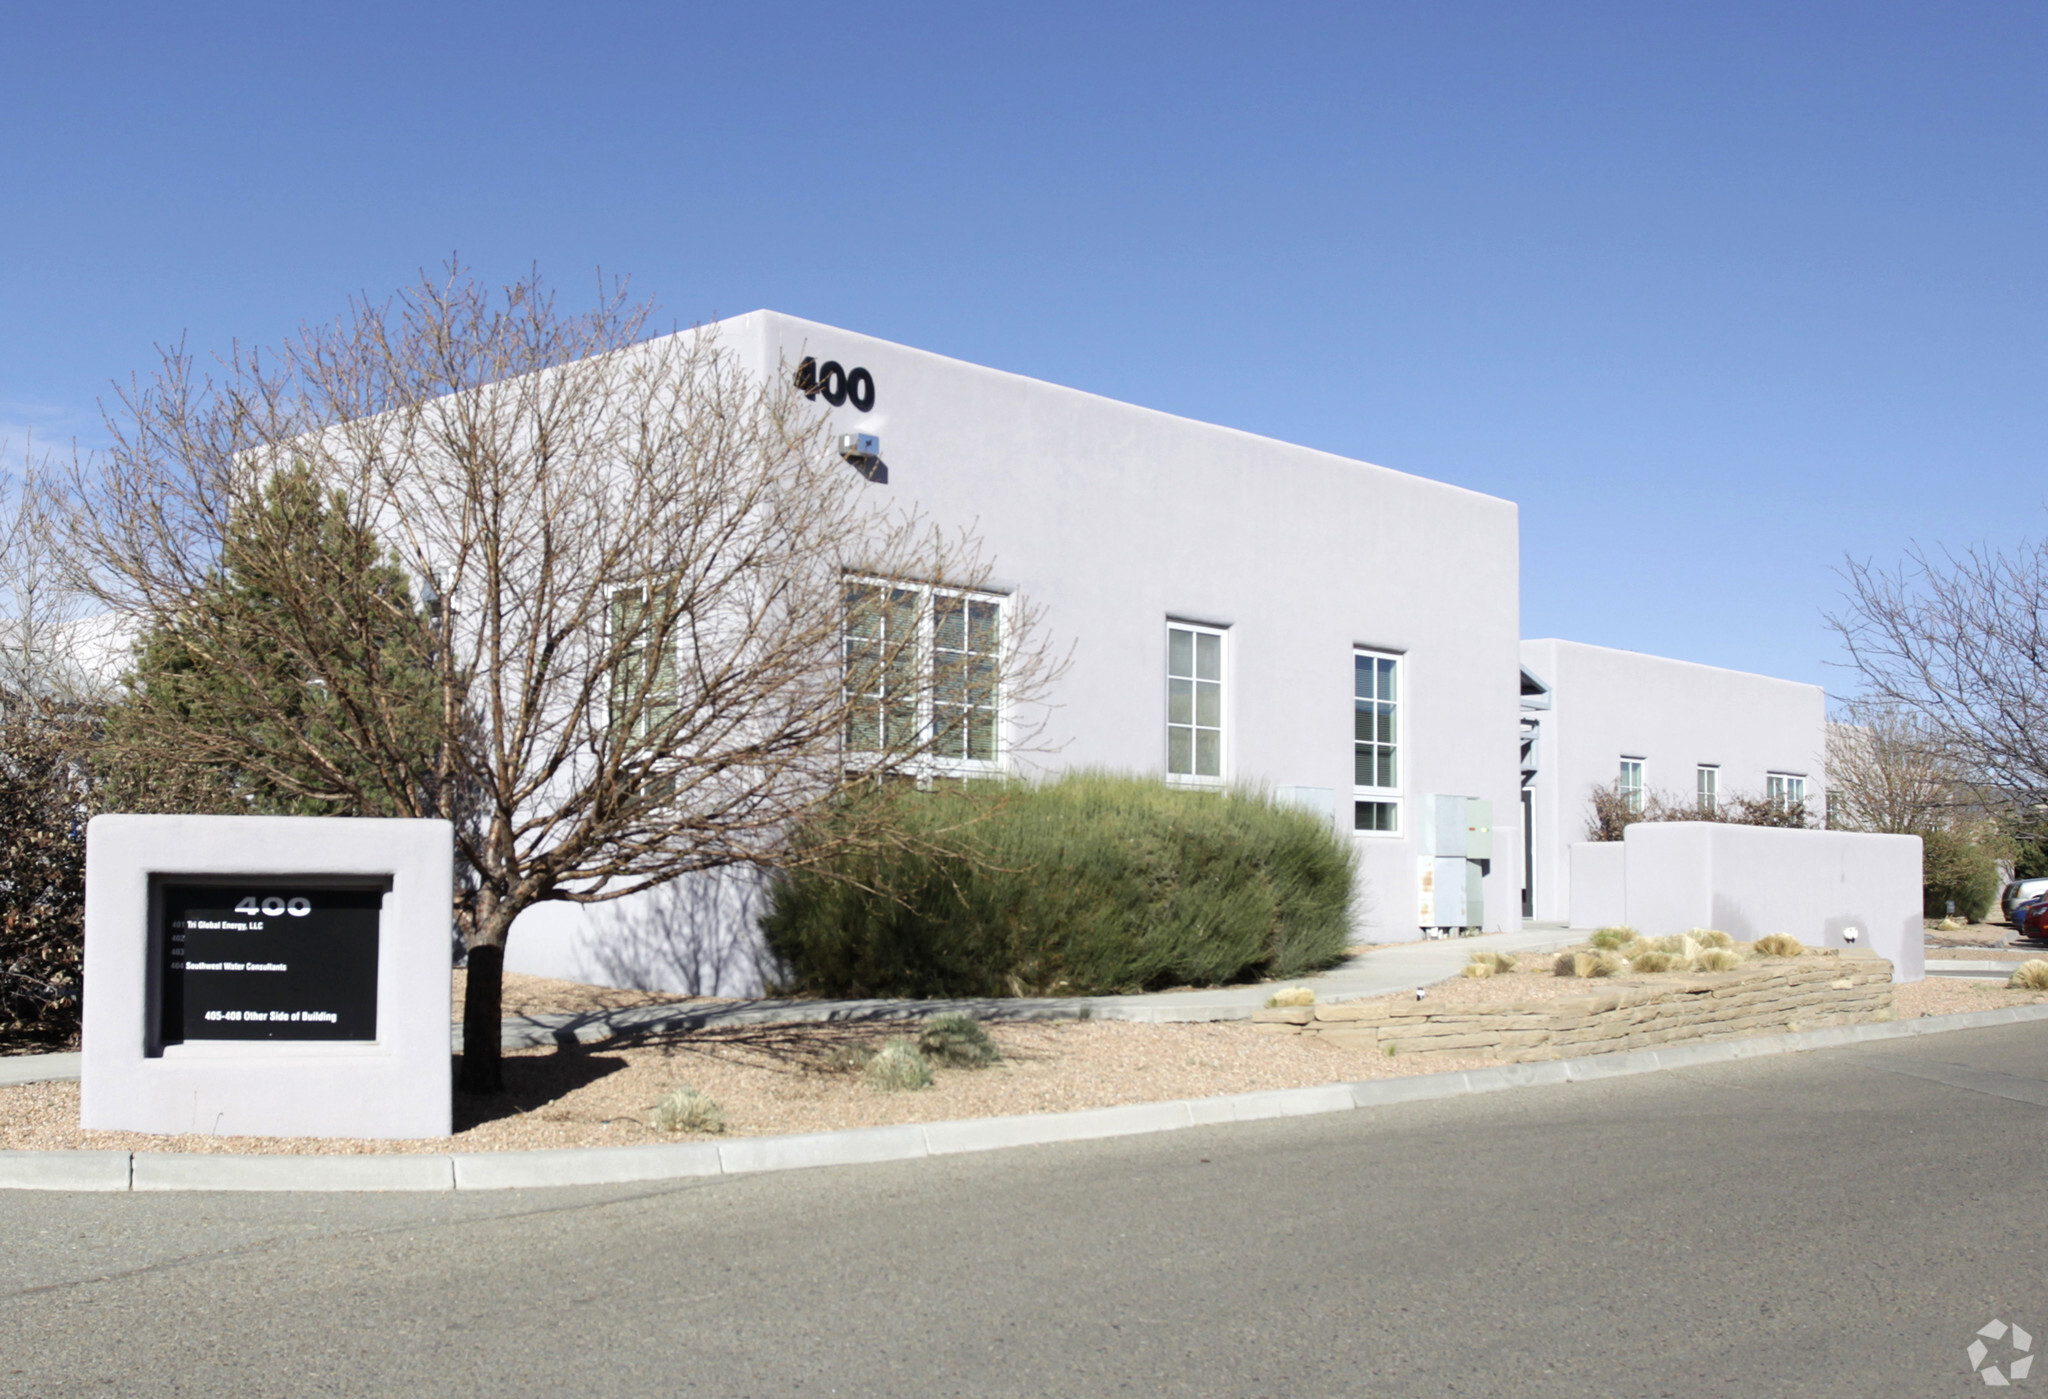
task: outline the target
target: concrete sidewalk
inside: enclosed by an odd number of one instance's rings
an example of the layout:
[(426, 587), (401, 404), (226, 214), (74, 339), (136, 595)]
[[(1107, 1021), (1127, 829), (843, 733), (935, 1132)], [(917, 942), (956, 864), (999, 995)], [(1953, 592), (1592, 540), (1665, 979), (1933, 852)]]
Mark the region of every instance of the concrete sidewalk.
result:
[[(1575, 938), (1560, 925), (1542, 923), (1513, 933), (1376, 946), (1323, 973), (1294, 980), (1201, 990), (1104, 997), (958, 1000), (851, 1000), (757, 999), (717, 1004), (654, 1005), (621, 1010), (508, 1017), (503, 1023), (501, 1044), (508, 1050), (559, 1044), (592, 1044), (626, 1037), (683, 1033), (712, 1027), (783, 1023), (916, 1021), (947, 1011), (962, 1011), (984, 1020), (1041, 1020), (1088, 1018), (1157, 1023), (1248, 1019), (1281, 985), (1310, 985), (1323, 1003), (1410, 991), (1455, 977), (1474, 952), (1530, 953), (1564, 945)], [(0, 1086), (79, 1078), (79, 1054), (0, 1056)], [(451, 1047), (460, 1048), (460, 1026), (451, 1027)]]

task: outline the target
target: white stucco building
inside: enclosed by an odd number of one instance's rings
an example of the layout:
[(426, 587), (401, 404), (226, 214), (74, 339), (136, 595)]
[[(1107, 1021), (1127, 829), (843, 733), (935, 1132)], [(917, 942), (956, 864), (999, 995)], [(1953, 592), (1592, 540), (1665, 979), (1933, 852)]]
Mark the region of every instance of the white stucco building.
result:
[(1825, 694), (1818, 686), (1582, 643), (1548, 639), (1521, 642), (1523, 717), (1521, 825), (1529, 881), (1522, 907), (1535, 920), (1566, 920), (1570, 907), (1570, 845), (1586, 840), (1594, 789), (1615, 787), (1675, 805), (1719, 805), (1746, 796), (1805, 801), (1809, 814), (1824, 810)]
[[(1818, 798), (1821, 703), (1818, 689), (1562, 642), (1520, 642), (1518, 512), (1514, 503), (1398, 471), (1135, 406), (764, 310), (718, 324), (719, 343), (760, 376), (807, 372), (836, 434), (877, 438), (866, 487), (978, 538), (995, 571), (984, 601), (999, 609), (1029, 598), (1071, 661), (1030, 751), (994, 751), (996, 764), (1026, 776), (1082, 766), (1149, 772), (1193, 786), (1254, 783), (1327, 814), (1357, 845), (1366, 896), (1357, 916), (1360, 940), (1412, 940), (1425, 927), (1515, 930), (1525, 914), (1563, 918), (1562, 846), (1583, 836), (1580, 810), (1592, 785), (1613, 781), (1626, 754), (1656, 787), (1692, 782), (1700, 765), (1719, 764), (1727, 790), (1760, 788), (1768, 771), (1800, 774)], [(507, 969), (702, 992), (748, 991), (757, 974), (745, 884), (700, 879), (611, 905), (542, 904), (521, 916), (508, 943)], [(1524, 716), (1541, 726), (1533, 781), (1525, 786)]]

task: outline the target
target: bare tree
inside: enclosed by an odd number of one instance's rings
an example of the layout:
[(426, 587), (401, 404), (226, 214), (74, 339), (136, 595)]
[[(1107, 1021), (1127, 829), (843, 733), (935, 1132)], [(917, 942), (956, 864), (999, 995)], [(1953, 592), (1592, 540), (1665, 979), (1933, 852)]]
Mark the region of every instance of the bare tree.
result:
[(1811, 825), (1805, 799), (1788, 800), (1765, 794), (1724, 792), (1711, 804), (1702, 804), (1695, 795), (1678, 796), (1666, 792), (1625, 789), (1616, 783), (1589, 789), (1585, 839), (1591, 842), (1622, 841), (1627, 827), (1640, 822), (1699, 822), (1804, 829)]
[(1840, 719), (1827, 725), (1828, 820), (1831, 827), (1845, 830), (1916, 835), (1937, 830), (1961, 831), (1985, 824), (1986, 807), (1945, 737), (1931, 727), (1923, 716), (1897, 706), (1859, 702), (1844, 706)]
[(1850, 558), (1842, 571), (1848, 589), (1843, 609), (1827, 619), (1841, 637), (1871, 703), (1903, 715), (1936, 741), (1979, 792), (1994, 793), (2021, 817), (2020, 826), (2038, 830), (2048, 809), (2048, 540), (2011, 554), (1984, 548), (1933, 554), (1917, 546), (1892, 570)]
[(31, 439), (21, 445), (18, 470), (0, 482), (0, 1037), (61, 1046), (76, 1036), (82, 979), (83, 831), (92, 796), (89, 757), (95, 731), (101, 669), (93, 643), (105, 640), (80, 614), (80, 599), (65, 585), (40, 486), (50, 464)]
[[(977, 544), (904, 514), (827, 448), (821, 415), (783, 373), (755, 374), (706, 330), (643, 339), (648, 310), (614, 287), (588, 313), (564, 314), (536, 274), (493, 295), (453, 266), (386, 304), (355, 303), (333, 324), (307, 328), (271, 356), (236, 351), (210, 378), (182, 350), (121, 397), (109, 450), (73, 473), (67, 534), (96, 596), (153, 626), (178, 628), (193, 657), (262, 713), (159, 732), (166, 754), (240, 765), (282, 796), (318, 800), (337, 810), (451, 819), (464, 875), (453, 916), (468, 955), (462, 1087), (476, 1092), (498, 1087), (502, 956), (514, 918), (544, 900), (596, 902), (643, 892), (698, 871), (783, 862), (793, 821), (867, 783), (993, 769), (1000, 729), (1039, 696), (1055, 669), (1029, 601), (989, 594)], [(272, 482), (309, 472), (353, 531), (383, 541), (409, 586), (364, 595), (262, 506)], [(229, 547), (264, 599), (228, 633), (201, 624)], [(320, 695), (318, 724), (306, 722), (304, 696), (276, 684), (280, 656)], [(431, 694), (418, 693), (418, 657), (432, 672)], [(888, 839), (853, 822), (846, 839)]]
[(64, 707), (87, 706), (104, 696), (119, 638), (111, 619), (85, 616), (87, 600), (70, 582), (52, 516), (48, 483), (61, 472), (47, 452), (38, 452), (32, 437), (21, 445), (18, 470), (0, 481), (0, 691), (10, 702), (27, 698)]

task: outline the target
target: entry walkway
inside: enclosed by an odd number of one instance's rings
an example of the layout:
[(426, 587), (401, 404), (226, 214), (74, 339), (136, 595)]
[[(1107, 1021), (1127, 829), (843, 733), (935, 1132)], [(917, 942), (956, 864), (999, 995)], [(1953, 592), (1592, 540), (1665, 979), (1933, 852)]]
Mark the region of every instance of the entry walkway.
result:
[[(718, 1026), (814, 1022), (909, 1021), (957, 1010), (988, 1020), (1091, 1018), (1156, 1023), (1248, 1019), (1280, 986), (1308, 985), (1324, 1003), (1410, 991), (1455, 977), (1474, 952), (1534, 953), (1565, 945), (1575, 939), (1561, 924), (1528, 924), (1519, 932), (1371, 947), (1325, 972), (1295, 980), (1201, 990), (1083, 998), (953, 1000), (880, 1000), (755, 999), (709, 1005), (684, 1003), (599, 1012), (514, 1016), (504, 1020), (502, 1044), (507, 1049), (600, 1042), (639, 1036), (678, 1034)], [(79, 1054), (0, 1056), (0, 1086), (79, 1078)], [(452, 1027), (452, 1044), (460, 1047), (460, 1027)]]

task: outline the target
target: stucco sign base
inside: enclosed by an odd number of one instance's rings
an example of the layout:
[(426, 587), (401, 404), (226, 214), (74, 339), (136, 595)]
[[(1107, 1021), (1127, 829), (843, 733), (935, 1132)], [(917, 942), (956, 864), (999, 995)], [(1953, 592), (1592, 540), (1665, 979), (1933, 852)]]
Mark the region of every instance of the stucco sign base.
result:
[(92, 1129), (247, 1136), (418, 1138), (447, 1136), (452, 1126), (447, 991), (451, 928), (452, 828), (444, 821), (273, 817), (108, 815), (88, 827), (80, 1125)]

